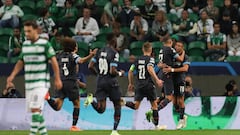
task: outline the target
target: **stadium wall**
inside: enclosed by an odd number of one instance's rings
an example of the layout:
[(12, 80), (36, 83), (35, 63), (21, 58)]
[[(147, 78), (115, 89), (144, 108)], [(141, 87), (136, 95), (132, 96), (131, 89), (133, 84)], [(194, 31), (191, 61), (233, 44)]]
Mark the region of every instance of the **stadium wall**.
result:
[[(240, 78), (239, 76), (223, 75), (199, 75), (191, 75), (193, 79), (193, 86), (194, 88), (198, 88), (200, 89), (202, 93), (200, 94), (203, 96), (222, 96), (225, 90), (225, 86), (231, 78), (236, 80), (236, 82), (240, 82)], [(88, 76), (87, 77), (87, 92), (89, 92), (94, 93), (94, 92), (96, 88), (96, 77), (91, 75), (90, 75)], [(24, 77), (22, 76), (17, 76), (14, 82), (17, 88), (18, 89), (19, 89), (23, 96), (25, 92), (24, 89)], [(128, 82), (127, 77), (121, 77), (123, 78), (118, 78), (120, 86), (122, 91), (122, 94), (124, 97), (127, 91)], [(2, 91), (4, 89), (6, 81), (6, 77), (5, 76), (1, 76), (3, 77), (0, 77), (0, 91)], [(51, 89), (50, 92), (52, 94), (55, 92)], [(237, 84), (240, 89), (240, 83), (237, 83)], [(158, 94), (160, 94), (160, 90), (158, 90)], [(53, 80), (50, 81), (53, 82)]]
[[(230, 79), (234, 79), (237, 81), (235, 82), (240, 82), (240, 76), (239, 78), (240, 72), (240, 63), (236, 62), (229, 63), (227, 62), (192, 62), (190, 66), (190, 68), (188, 74), (192, 76), (193, 80), (193, 85), (195, 88), (199, 88), (202, 92), (202, 96), (218, 96), (223, 95), (223, 94), (225, 90), (225, 86)], [(88, 69), (87, 68), (87, 64), (82, 64), (80, 67), (80, 71), (82, 71), (87, 77), (87, 88), (88, 92), (94, 92), (96, 85), (96, 77), (91, 75)], [(14, 64), (0, 64), (0, 92), (5, 86), (6, 78), (11, 72), (14, 66)], [(22, 94), (24, 95), (24, 83), (23, 72), (21, 72), (19, 76), (15, 78), (15, 84)], [(127, 88), (127, 74), (126, 72), (125, 77), (121, 78), (118, 79), (122, 90), (123, 96), (125, 95)], [(127, 72), (130, 66), (130, 63), (121, 63), (120, 62), (119, 67)], [(240, 83), (237, 83), (239, 87), (240, 87)], [(50, 92), (53, 93), (53, 91)]]
[[(188, 117), (186, 130), (205, 129), (240, 129), (239, 120), (240, 122), (240, 97), (196, 97), (192, 98), (189, 98), (185, 101), (186, 105), (185, 113)], [(30, 114), (26, 112), (25, 105), (25, 99), (0, 99), (0, 130), (28, 130), (30, 121)], [(85, 130), (111, 130), (113, 122), (113, 113), (114, 111), (112, 103), (108, 100), (107, 103), (107, 107), (105, 113), (100, 115), (96, 113), (91, 106), (84, 108), (83, 103), (84, 98), (82, 98), (81, 101), (80, 118), (77, 126)], [(150, 105), (145, 98), (138, 111), (134, 111), (128, 108), (124, 107), (122, 109), (122, 117), (119, 126), (119, 130), (149, 130), (154, 129), (154, 125), (148, 122), (145, 118), (145, 112), (150, 109)], [(65, 100), (63, 107), (60, 111), (57, 112), (50, 108), (46, 102), (45, 107), (43, 112), (46, 122), (47, 128), (51, 130), (68, 130), (72, 123), (72, 103), (67, 100)], [(177, 120), (178, 115), (175, 112), (171, 103), (158, 113), (160, 117), (159, 122), (160, 125), (166, 125), (168, 130), (172, 130), (176, 128)], [(128, 101), (134, 98), (124, 98)]]

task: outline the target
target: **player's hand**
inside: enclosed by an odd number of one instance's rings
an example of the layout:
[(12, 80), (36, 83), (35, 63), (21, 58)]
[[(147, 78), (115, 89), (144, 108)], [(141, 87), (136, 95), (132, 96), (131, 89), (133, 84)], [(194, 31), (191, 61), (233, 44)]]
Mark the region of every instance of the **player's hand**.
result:
[(59, 79), (55, 79), (55, 83), (54, 81), (55, 85), (55, 87), (57, 90), (61, 90), (63, 85), (62, 86), (62, 81)]
[(129, 84), (128, 87), (128, 91), (134, 91), (134, 85), (133, 84)]
[(162, 72), (166, 74), (170, 72), (171, 72), (172, 67), (168, 66), (162, 69), (164, 71)]
[(125, 71), (123, 70), (118, 71), (122, 73), (119, 73), (119, 76), (122, 77), (124, 76)]
[(89, 54), (93, 56), (95, 56), (97, 52), (98, 49), (96, 47), (94, 50), (90, 49)]
[(10, 88), (8, 87), (12, 86), (13, 83), (12, 82), (14, 79), (14, 77), (10, 76), (7, 78), (6, 88)]
[(157, 81), (156, 79), (156, 85), (160, 88), (164, 87), (163, 86), (164, 81), (160, 80), (159, 78)]
[(157, 65), (159, 68), (164, 68), (169, 66), (164, 63), (159, 62)]

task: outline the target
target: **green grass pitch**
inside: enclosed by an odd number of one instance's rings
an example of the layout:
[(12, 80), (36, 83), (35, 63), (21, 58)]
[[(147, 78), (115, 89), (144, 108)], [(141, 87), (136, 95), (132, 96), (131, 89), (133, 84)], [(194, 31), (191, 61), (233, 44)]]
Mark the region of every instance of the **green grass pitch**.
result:
[[(163, 130), (159, 131), (153, 130), (121, 130), (118, 132), (122, 135), (240, 135), (240, 130)], [(50, 131), (52, 130), (48, 131), (48, 135), (110, 135), (111, 131), (109, 130), (87, 130), (78, 132), (62, 131)], [(0, 135), (28, 135), (29, 133), (29, 131), (24, 131), (10, 130), (8, 131), (0, 131)]]

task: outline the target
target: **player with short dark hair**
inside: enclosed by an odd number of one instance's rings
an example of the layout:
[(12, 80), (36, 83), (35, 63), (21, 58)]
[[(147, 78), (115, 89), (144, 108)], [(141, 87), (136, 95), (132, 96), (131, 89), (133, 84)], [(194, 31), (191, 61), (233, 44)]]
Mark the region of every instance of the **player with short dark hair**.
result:
[(106, 99), (108, 96), (113, 103), (114, 107), (114, 123), (113, 130), (111, 134), (112, 135), (119, 135), (118, 131), (117, 133), (117, 128), (120, 120), (121, 114), (121, 107), (120, 103), (121, 97), (121, 93), (118, 82), (116, 76), (122, 76), (124, 72), (125, 71), (119, 71), (117, 70), (119, 58), (119, 55), (116, 50), (116, 38), (114, 34), (111, 33), (107, 35), (107, 46), (99, 50), (96, 55), (89, 64), (89, 69), (93, 71), (97, 76), (98, 74), (97, 83), (97, 88), (95, 94), (97, 101), (97, 102), (93, 100), (93, 95), (89, 94), (86, 99), (84, 104), (87, 106), (91, 104), (96, 111), (101, 114), (105, 111), (106, 107)]
[(177, 41), (174, 47), (176, 51), (180, 56), (182, 55), (184, 56), (184, 60), (181, 62), (175, 60), (172, 67), (170, 66), (163, 68), (163, 72), (165, 73), (169, 73), (173, 71), (174, 71), (172, 74), (174, 86), (174, 91), (173, 104), (175, 108), (175, 109), (179, 114), (179, 122), (176, 128), (176, 129), (180, 129), (186, 127), (186, 123), (187, 117), (188, 116), (184, 115), (185, 107), (184, 100), (185, 84), (185, 80), (186, 72), (188, 71), (190, 63), (188, 57), (184, 52), (183, 54), (184, 49), (184, 45), (183, 42), (179, 41)]
[(72, 127), (69, 129), (72, 131), (77, 131), (81, 130), (76, 126), (78, 120), (80, 107), (80, 100), (78, 87), (77, 82), (77, 68), (78, 64), (81, 64), (88, 61), (89, 60), (95, 55), (97, 50), (90, 50), (89, 55), (85, 57), (81, 58), (80, 56), (76, 54), (77, 50), (77, 44), (74, 39), (68, 38), (64, 38), (61, 44), (63, 47), (63, 51), (58, 54), (57, 56), (58, 64), (59, 66), (61, 79), (63, 83), (63, 88), (55, 93), (57, 93), (55, 100), (48, 95), (46, 97), (47, 100), (50, 105), (54, 110), (59, 111), (61, 108), (63, 104), (65, 98), (68, 97), (71, 102), (72, 100), (73, 106), (74, 104), (73, 115), (73, 120)]
[(12, 84), (12, 82), (17, 74), (24, 68), (25, 74), (26, 103), (27, 108), (31, 113), (32, 117), (30, 125), (31, 126), (29, 135), (36, 135), (38, 131), (42, 135), (47, 135), (47, 130), (45, 124), (45, 120), (43, 116), (42, 112), (44, 105), (44, 97), (50, 87), (50, 76), (48, 62), (50, 59), (54, 73), (55, 81), (54, 81), (56, 89), (62, 89), (62, 83), (60, 77), (59, 69), (55, 55), (55, 52), (51, 45), (47, 40), (39, 38), (38, 29), (38, 24), (34, 21), (25, 21), (24, 24), (24, 32), (27, 40), (23, 42), (21, 53), (19, 59), (10, 75), (7, 79), (7, 84), (6, 88), (9, 88)]
[(143, 56), (141, 56), (136, 60), (134, 64), (132, 64), (129, 70), (128, 74), (128, 78), (129, 82), (128, 89), (133, 91), (134, 87), (133, 77), (134, 79), (133, 73), (135, 69), (137, 72), (136, 92), (135, 93), (135, 102), (132, 102), (128, 101), (125, 105), (130, 108), (136, 110), (139, 108), (140, 104), (144, 97), (148, 97), (147, 98), (150, 102), (151, 103), (154, 121), (154, 125), (156, 126), (156, 129), (159, 129), (158, 120), (159, 120), (157, 104), (156, 100), (157, 98), (157, 94), (154, 83), (159, 87), (162, 87), (163, 83), (163, 81), (158, 79), (158, 78), (154, 70), (155, 60), (151, 56), (152, 51), (152, 47), (151, 43), (147, 42), (143, 44), (142, 50), (143, 52)]

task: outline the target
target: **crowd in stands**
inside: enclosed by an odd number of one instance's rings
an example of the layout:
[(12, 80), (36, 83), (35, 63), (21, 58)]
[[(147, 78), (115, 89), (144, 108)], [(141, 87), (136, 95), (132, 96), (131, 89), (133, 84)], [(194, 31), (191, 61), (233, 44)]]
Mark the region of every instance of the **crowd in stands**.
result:
[[(121, 58), (121, 62), (127, 62), (141, 54), (141, 48), (144, 42), (149, 41), (153, 43), (154, 50), (158, 50), (162, 47), (162, 42), (170, 36), (174, 37), (174, 39), (183, 41), (185, 44), (185, 49), (191, 61), (240, 61), (240, 37), (239, 33), (240, 7), (240, 0), (31, 0), (0, 0), (0, 55), (1, 63), (15, 63), (20, 52), (21, 45), (25, 39), (22, 25), (25, 20), (36, 20), (39, 26), (39, 32), (41, 37), (50, 41), (57, 52), (61, 50), (60, 42), (62, 38), (66, 36), (71, 37), (77, 41), (79, 49), (79, 56), (86, 56), (89, 49), (100, 48), (105, 45), (105, 41), (106, 33), (113, 32), (116, 34), (118, 42), (118, 48)], [(157, 55), (153, 55), (155, 56), (157, 60)]]

